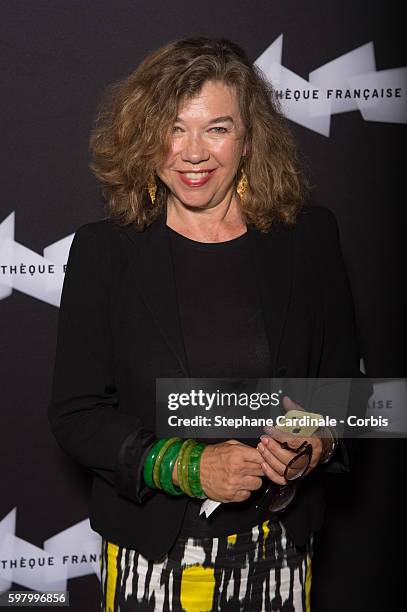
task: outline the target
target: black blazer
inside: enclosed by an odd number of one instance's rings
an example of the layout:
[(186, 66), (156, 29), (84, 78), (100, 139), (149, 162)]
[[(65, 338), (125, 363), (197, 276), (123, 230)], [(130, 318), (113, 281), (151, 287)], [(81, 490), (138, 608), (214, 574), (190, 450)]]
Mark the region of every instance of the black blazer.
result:
[[(136, 549), (149, 559), (157, 559), (169, 550), (178, 535), (187, 502), (187, 496), (175, 497), (147, 488), (141, 475), (145, 452), (154, 440), (155, 382), (156, 377), (189, 377), (176, 301), (176, 294), (166, 228), (166, 213), (162, 215), (143, 232), (136, 232), (132, 227), (120, 228), (112, 221), (106, 219), (84, 225), (76, 232), (69, 255), (61, 302), (52, 395), (49, 410), (51, 428), (59, 444), (71, 457), (94, 472), (89, 518), (92, 528), (106, 538), (118, 544)], [(273, 367), (270, 377), (359, 377), (360, 371), (351, 293), (341, 253), (335, 216), (322, 206), (303, 209), (294, 229), (275, 226), (265, 234), (248, 224), (251, 250), (263, 308)], [(295, 502), (280, 516), (290, 536), (301, 546), (322, 523), (324, 505), (320, 481), (322, 471), (346, 471), (349, 463), (343, 443), (331, 462), (314, 470), (299, 487)]]

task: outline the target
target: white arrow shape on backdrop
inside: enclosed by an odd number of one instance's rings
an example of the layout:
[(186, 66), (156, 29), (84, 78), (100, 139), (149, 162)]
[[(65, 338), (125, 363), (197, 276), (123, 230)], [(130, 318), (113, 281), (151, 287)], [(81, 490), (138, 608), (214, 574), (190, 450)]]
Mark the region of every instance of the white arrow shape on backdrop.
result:
[(348, 78), (351, 86), (371, 89), (402, 88), (402, 95), (399, 97), (391, 97), (362, 99), (357, 101), (358, 107), (363, 117), (367, 121), (373, 121), (389, 123), (398, 123), (403, 124), (407, 123), (407, 106), (405, 97), (405, 93), (407, 89), (407, 67), (379, 71)]
[[(330, 130), (331, 115), (351, 111), (359, 110), (365, 120), (392, 123), (407, 123), (407, 107), (405, 98), (407, 87), (407, 68), (403, 67), (386, 70), (376, 71), (374, 44), (370, 42), (336, 58), (311, 72), (308, 81), (282, 65), (283, 35), (280, 35), (259, 57), (255, 63), (263, 72), (277, 90), (297, 90), (310, 92), (309, 99), (280, 99), (281, 109), (286, 117), (296, 123), (325, 136), (329, 136)], [(400, 89), (400, 97), (380, 97), (374, 98), (369, 94), (367, 98), (341, 98), (337, 98), (328, 90), (340, 90), (344, 93), (347, 89), (378, 90), (387, 88)], [(318, 99), (313, 99), (310, 94), (317, 91)]]
[[(95, 574), (100, 581), (100, 568), (101, 536), (91, 529), (88, 518), (62, 531), (44, 542), (44, 549), (15, 536), (16, 514), (16, 507), (0, 522), (0, 560), (7, 563), (0, 566), (0, 592), (4, 592), (10, 589), (13, 583), (29, 589), (44, 592), (50, 590), (67, 590), (67, 579), (86, 575)], [(82, 559), (85, 554), (87, 561), (75, 562), (72, 558)], [(30, 568), (29, 559), (35, 559), (35, 565)], [(43, 565), (38, 564), (37, 559), (45, 560)], [(95, 557), (96, 561), (89, 560), (91, 554)], [(23, 559), (23, 568), (20, 564)]]
[[(309, 75), (309, 81), (323, 91), (325, 95), (328, 90), (345, 90), (350, 87), (350, 83), (349, 79), (356, 76), (356, 83), (361, 74), (366, 73), (374, 72), (376, 68), (373, 42), (368, 43), (341, 56), (313, 71)], [(334, 114), (358, 110), (357, 101), (351, 98), (343, 99), (336, 99), (333, 97), (331, 101), (331, 113)]]
[[(318, 91), (318, 99), (312, 99), (313, 90), (319, 89), (292, 71), (283, 66), (281, 62), (282, 56), (283, 35), (280, 35), (262, 54), (255, 62), (255, 65), (260, 68), (276, 90), (285, 90), (287, 89), (305, 91), (309, 92), (310, 99), (298, 101), (291, 99), (281, 98), (280, 103), (282, 112), (287, 118), (324, 136), (329, 136), (331, 109), (331, 102), (327, 101), (320, 91)], [(314, 112), (315, 107), (318, 112)]]
[[(55, 306), (59, 306), (64, 277), (63, 266), (66, 262), (74, 233), (46, 247), (41, 255), (19, 243), (14, 240), (15, 230), (15, 215), (13, 211), (0, 225), (0, 266), (5, 266), (5, 268), (0, 267), (0, 299), (7, 297), (16, 289), (35, 298)], [(29, 271), (29, 266), (34, 266), (35, 271), (32, 275)], [(39, 272), (39, 266), (45, 266), (45, 272)], [(11, 273), (10, 266), (17, 267)], [(25, 268), (21, 269), (19, 264), (24, 264)]]

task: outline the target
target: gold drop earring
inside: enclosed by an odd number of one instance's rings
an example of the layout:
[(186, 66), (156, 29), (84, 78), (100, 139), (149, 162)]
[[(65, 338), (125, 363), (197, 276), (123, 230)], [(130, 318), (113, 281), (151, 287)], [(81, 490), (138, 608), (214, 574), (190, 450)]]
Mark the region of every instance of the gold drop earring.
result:
[(242, 201), (243, 201), (248, 187), (248, 179), (242, 167), (241, 172), (241, 176), (238, 183), (236, 190), (241, 200)]
[(157, 185), (154, 180), (152, 180), (148, 182), (148, 184), (147, 189), (149, 193), (152, 204), (154, 204), (156, 196), (157, 186)]

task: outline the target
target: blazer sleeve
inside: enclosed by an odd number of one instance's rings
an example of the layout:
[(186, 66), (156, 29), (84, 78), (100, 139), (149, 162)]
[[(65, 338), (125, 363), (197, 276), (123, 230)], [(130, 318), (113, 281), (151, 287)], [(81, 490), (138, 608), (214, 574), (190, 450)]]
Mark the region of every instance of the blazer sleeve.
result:
[(51, 396), (48, 413), (51, 429), (60, 447), (75, 460), (104, 479), (117, 489), (117, 493), (140, 503), (155, 492), (146, 486), (142, 478), (142, 467), (144, 458), (155, 439), (154, 433), (144, 428), (139, 418), (120, 405), (120, 391), (115, 384), (113, 347), (109, 311), (113, 298), (111, 281), (113, 274), (106, 234), (100, 231), (100, 223), (87, 224), (79, 228), (74, 237), (69, 254), (60, 305), (55, 362)]
[[(360, 357), (352, 293), (341, 249), (338, 225), (334, 214), (327, 208), (315, 206), (316, 226), (316, 235), (314, 235), (314, 245), (317, 249), (316, 255), (321, 276), (324, 320), (324, 336), (323, 349), (319, 371), (319, 378), (349, 378), (350, 383), (347, 407), (347, 414), (356, 414), (360, 416), (365, 414), (368, 399), (373, 391), (371, 384), (360, 371)], [(340, 438), (336, 451), (328, 463), (317, 466), (319, 472), (348, 472), (357, 451), (357, 439)]]

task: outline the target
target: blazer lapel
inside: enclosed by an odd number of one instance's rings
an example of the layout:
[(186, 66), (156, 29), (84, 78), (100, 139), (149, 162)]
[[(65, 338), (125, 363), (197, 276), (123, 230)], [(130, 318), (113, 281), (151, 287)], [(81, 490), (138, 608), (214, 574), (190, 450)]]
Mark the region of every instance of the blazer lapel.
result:
[[(169, 237), (166, 231), (166, 211), (163, 211), (154, 223), (143, 232), (139, 233), (130, 227), (123, 228), (124, 233), (123, 240), (134, 271), (136, 284), (144, 300), (164, 338), (177, 359), (184, 377), (190, 378), (178, 308), (175, 280), (171, 257)], [(292, 285), (292, 231), (275, 226), (267, 233), (260, 232), (252, 225), (248, 223), (248, 233), (254, 273), (256, 278), (263, 310), (266, 332), (269, 344), (273, 370), (270, 374), (271, 377), (279, 376), (277, 369), (278, 355), (287, 315)]]
[[(184, 344), (177, 301), (176, 287), (171, 255), (169, 238), (166, 231), (166, 210), (143, 232), (137, 232), (130, 227), (124, 228), (126, 249), (133, 267), (136, 283), (146, 305), (150, 311), (167, 344), (177, 359), (182, 373), (186, 379), (190, 377)], [(126, 235), (130, 240), (126, 240)]]
[(293, 231), (276, 225), (271, 228), (269, 232), (263, 233), (256, 229), (253, 225), (249, 224), (248, 229), (251, 247), (252, 259), (264, 316), (264, 321), (269, 344), (272, 366), (271, 378), (278, 377), (285, 374), (286, 366), (277, 368), (280, 347), (287, 316), (291, 293), (293, 272), (292, 253)]

